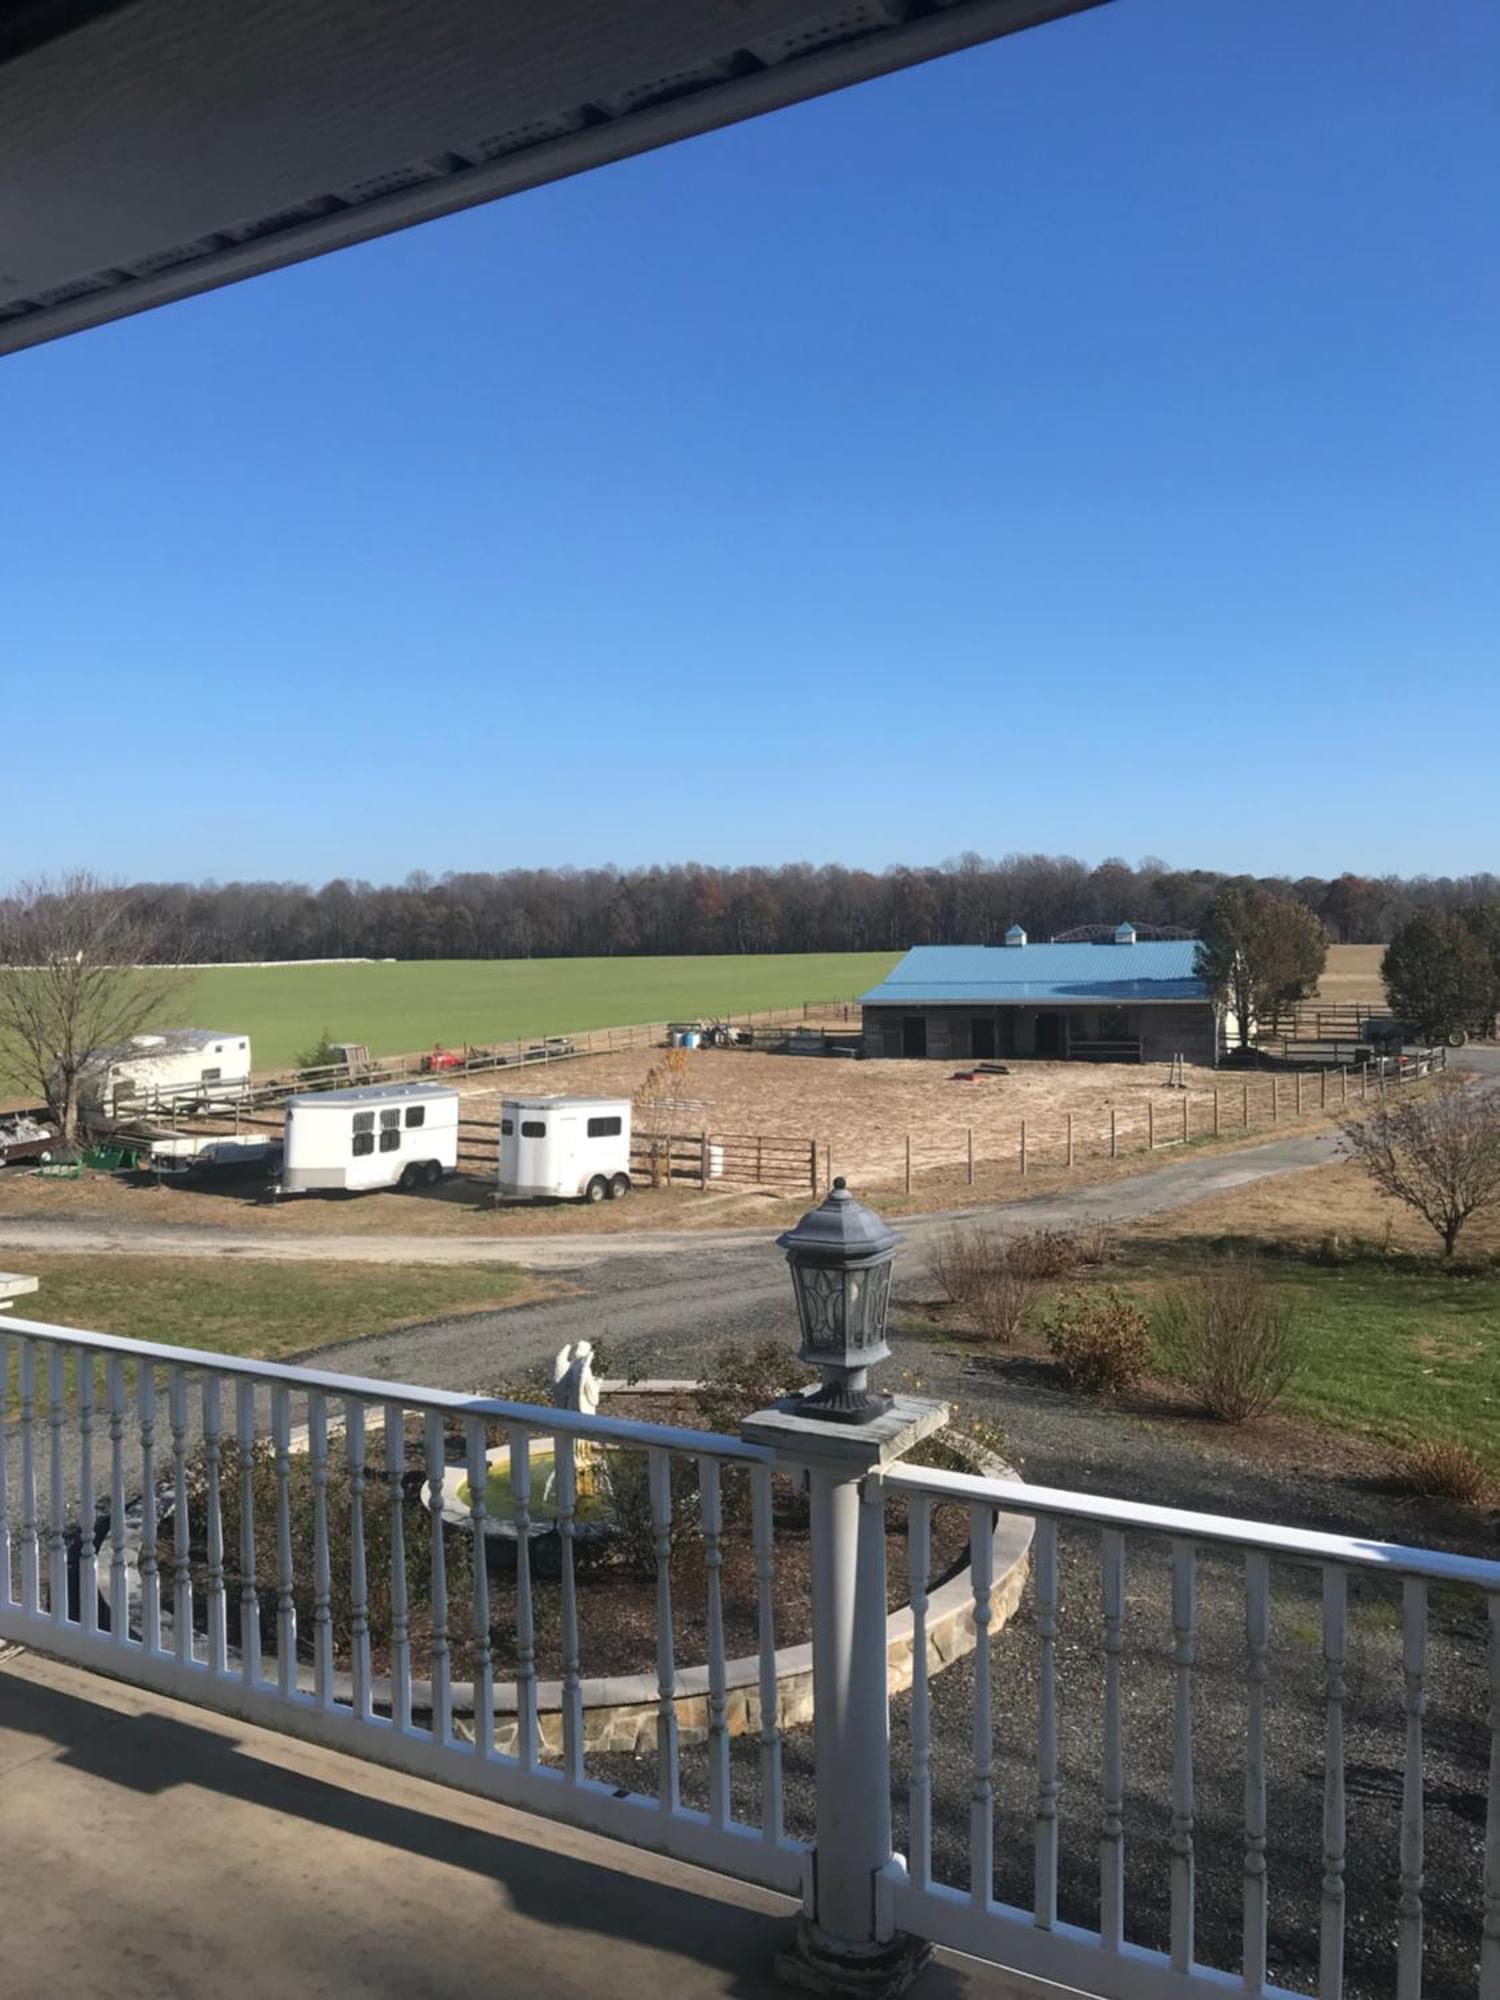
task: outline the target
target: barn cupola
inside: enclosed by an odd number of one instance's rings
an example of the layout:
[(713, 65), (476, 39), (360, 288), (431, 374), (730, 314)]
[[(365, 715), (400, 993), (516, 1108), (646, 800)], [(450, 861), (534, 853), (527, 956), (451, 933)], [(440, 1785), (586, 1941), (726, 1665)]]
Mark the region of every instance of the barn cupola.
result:
[(1135, 927), (1127, 921), (1123, 921), (1116, 926), (1114, 933), (1114, 942), (1118, 945), (1134, 945), (1138, 939)]
[(1027, 932), (1018, 924), (1014, 924), (1006, 931), (1003, 942), (1005, 946), (1015, 948), (1024, 947), (1027, 943)]

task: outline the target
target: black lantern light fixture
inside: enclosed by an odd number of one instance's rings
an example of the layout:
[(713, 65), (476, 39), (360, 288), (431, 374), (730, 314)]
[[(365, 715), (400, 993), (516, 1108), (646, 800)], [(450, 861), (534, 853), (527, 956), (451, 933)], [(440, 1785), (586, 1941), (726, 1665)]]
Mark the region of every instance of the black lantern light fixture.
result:
[(802, 1414), (831, 1421), (854, 1424), (871, 1422), (891, 1409), (891, 1398), (868, 1388), (868, 1369), (889, 1355), (885, 1334), (895, 1251), (901, 1238), (877, 1215), (854, 1200), (843, 1178), (836, 1178), (826, 1199), (777, 1240), (791, 1268), (802, 1334), (799, 1358), (821, 1370), (824, 1386), (800, 1400)]

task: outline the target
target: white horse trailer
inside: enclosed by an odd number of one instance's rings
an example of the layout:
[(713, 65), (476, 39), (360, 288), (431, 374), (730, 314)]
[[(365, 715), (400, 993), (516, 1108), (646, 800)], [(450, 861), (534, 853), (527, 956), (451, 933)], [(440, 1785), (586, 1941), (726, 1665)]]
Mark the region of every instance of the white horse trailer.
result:
[(279, 1191), (287, 1194), (325, 1190), (365, 1191), (393, 1186), (408, 1192), (422, 1185), (435, 1185), (457, 1167), (459, 1095), (455, 1089), (427, 1083), (395, 1083), (296, 1095), (286, 1100), (283, 1163)]
[(499, 1149), (499, 1189), (503, 1196), (581, 1198), (591, 1201), (625, 1197), (630, 1191), (631, 1102), (627, 1098), (510, 1097), (502, 1101)]
[(138, 1034), (124, 1044), (94, 1051), (86, 1058), (81, 1079), (81, 1101), (89, 1114), (109, 1122), (175, 1109), (223, 1109), (242, 1101), (250, 1088), (251, 1050), (249, 1037), (227, 1031), (188, 1028)]

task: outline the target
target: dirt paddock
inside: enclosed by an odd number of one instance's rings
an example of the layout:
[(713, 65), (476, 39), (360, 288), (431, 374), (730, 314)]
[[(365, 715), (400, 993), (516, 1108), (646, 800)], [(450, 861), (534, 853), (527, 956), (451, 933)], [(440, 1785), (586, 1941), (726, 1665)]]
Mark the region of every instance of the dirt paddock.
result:
[[(726, 1051), (697, 1051), (688, 1056), (675, 1102), (636, 1107), (635, 1130), (709, 1135), (782, 1137), (818, 1143), (836, 1172), (872, 1185), (903, 1177), (909, 1136), (914, 1174), (965, 1164), (971, 1130), (976, 1162), (1019, 1163), (1023, 1121), (1029, 1166), (1061, 1165), (1067, 1158), (1068, 1120), (1072, 1118), (1074, 1159), (1097, 1158), (1110, 1152), (1111, 1113), (1120, 1154), (1144, 1151), (1153, 1127), (1158, 1145), (1182, 1140), (1185, 1102), (1190, 1138), (1211, 1137), (1217, 1089), (1223, 1135), (1244, 1129), (1245, 1078), (1189, 1066), (1185, 1089), (1169, 1087), (1165, 1065), (1100, 1065), (1037, 1061), (1013, 1062), (1007, 1075), (957, 1081), (960, 1064), (893, 1060), (851, 1061)], [(537, 1094), (636, 1096), (658, 1052), (637, 1050), (582, 1059), (528, 1080)], [(1272, 1120), (1272, 1080), (1267, 1074), (1248, 1077), (1249, 1122), (1257, 1130)], [(465, 1090), (463, 1116), (497, 1121), (504, 1088)], [(1277, 1110), (1286, 1117), (1295, 1109), (1295, 1078), (1280, 1078)], [(1305, 1083), (1306, 1109), (1316, 1108), (1323, 1088), (1316, 1077)], [(1336, 1081), (1328, 1097), (1332, 1109), (1338, 1096)]]

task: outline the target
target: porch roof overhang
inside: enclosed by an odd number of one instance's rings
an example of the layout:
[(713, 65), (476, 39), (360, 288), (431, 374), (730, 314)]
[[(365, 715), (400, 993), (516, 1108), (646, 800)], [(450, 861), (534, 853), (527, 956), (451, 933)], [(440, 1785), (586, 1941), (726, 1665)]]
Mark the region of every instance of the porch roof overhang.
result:
[(252, 9), (223, 0), (22, 0), (0, 18), (0, 176), (14, 194), (0, 244), (0, 353), (22, 348), (691, 136), (971, 45), (1104, 4), (1106, 0), (549, 0), (382, 0), (264, 0)]

